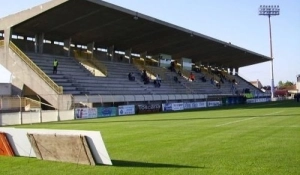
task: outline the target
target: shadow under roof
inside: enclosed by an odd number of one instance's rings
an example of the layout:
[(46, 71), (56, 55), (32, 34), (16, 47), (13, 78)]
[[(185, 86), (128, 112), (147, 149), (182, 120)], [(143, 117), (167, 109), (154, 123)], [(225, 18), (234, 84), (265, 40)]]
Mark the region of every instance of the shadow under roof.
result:
[[(45, 39), (49, 40), (62, 41), (71, 37), (72, 43), (79, 44), (87, 44), (95, 41), (95, 47), (106, 48), (113, 45), (119, 50), (126, 50), (132, 48), (133, 53), (141, 53), (147, 51), (147, 55), (156, 55), (162, 53), (172, 55), (173, 58), (178, 60), (183, 57), (192, 59), (194, 63), (198, 62), (211, 65), (237, 68), (251, 65), (271, 60), (271, 58), (265, 56), (213, 38), (148, 16), (99, 0), (64, 0), (58, 5), (37, 14), (13, 26), (13, 34), (28, 36), (34, 36), (38, 33), (44, 33)], [(29, 11), (24, 11), (23, 13), (29, 13)], [(138, 19), (133, 18), (137, 15)]]

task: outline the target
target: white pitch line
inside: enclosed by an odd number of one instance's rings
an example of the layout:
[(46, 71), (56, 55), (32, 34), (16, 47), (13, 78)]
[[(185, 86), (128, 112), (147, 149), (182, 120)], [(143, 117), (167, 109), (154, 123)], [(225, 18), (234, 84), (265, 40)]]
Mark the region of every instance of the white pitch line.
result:
[(218, 125), (215, 126), (217, 127), (227, 125), (240, 122), (253, 119), (256, 117), (251, 117), (253, 118), (248, 118), (240, 120), (229, 122)]
[(216, 125), (216, 127), (223, 126), (231, 124), (245, 121), (250, 120), (256, 118), (260, 116), (265, 116), (281, 113), (285, 111), (276, 111), (278, 112), (268, 113), (270, 114), (261, 115), (253, 117), (240, 120), (238, 120), (230, 122), (225, 123), (218, 125)]

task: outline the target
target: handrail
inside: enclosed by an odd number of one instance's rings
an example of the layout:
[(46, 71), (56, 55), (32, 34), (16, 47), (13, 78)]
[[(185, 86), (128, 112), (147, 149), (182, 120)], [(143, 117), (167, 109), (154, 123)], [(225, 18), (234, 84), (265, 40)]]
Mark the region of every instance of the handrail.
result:
[(59, 86), (46, 74), (24, 53), (12, 42), (10, 41), (9, 45), (10, 49), (16, 53), (33, 71), (38, 74), (38, 76), (44, 80), (57, 94), (63, 94), (63, 87), (61, 86)]

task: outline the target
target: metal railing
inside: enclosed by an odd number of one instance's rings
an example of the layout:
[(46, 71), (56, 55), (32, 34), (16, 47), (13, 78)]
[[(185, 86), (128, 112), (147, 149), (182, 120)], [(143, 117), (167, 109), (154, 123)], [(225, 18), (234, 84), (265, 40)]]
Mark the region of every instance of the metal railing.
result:
[(17, 47), (14, 43), (10, 41), (9, 45), (10, 49), (16, 53), (31, 69), (51, 87), (57, 94), (63, 94), (63, 88), (62, 86), (58, 86), (51, 78), (36, 65), (30, 58)]

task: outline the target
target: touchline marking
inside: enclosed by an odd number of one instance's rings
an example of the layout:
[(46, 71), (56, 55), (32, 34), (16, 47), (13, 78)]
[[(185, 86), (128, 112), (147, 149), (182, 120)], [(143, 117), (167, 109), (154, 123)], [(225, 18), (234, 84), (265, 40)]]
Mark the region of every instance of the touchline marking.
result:
[(245, 121), (250, 120), (251, 120), (260, 116), (265, 116), (281, 113), (285, 111), (278, 111), (276, 112), (270, 113), (268, 114), (260, 115), (253, 117), (240, 120), (229, 122), (218, 125), (216, 125), (216, 127), (223, 126), (231, 124)]

